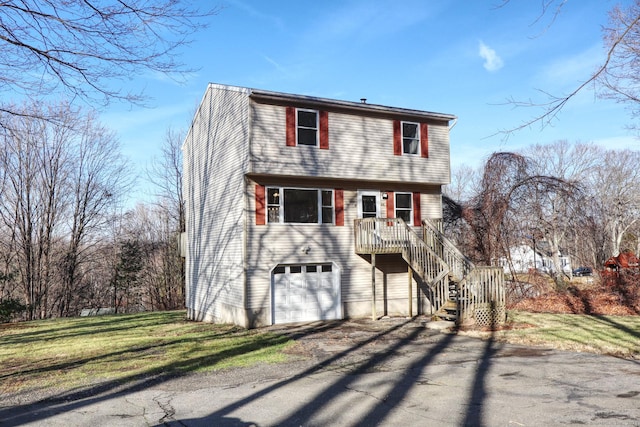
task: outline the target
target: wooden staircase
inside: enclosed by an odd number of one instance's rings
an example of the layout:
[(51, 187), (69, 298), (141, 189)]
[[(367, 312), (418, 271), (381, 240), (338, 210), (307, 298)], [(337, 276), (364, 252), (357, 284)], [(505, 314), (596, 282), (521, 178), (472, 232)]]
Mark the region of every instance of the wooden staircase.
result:
[[(355, 220), (355, 251), (360, 254), (384, 254), (399, 253), (410, 268), (432, 291), (431, 314), (440, 319), (460, 322), (466, 318), (473, 316), (476, 304), (489, 302), (492, 311), (496, 306), (502, 307), (498, 317), (504, 313), (504, 284), (502, 270), (491, 267), (477, 267), (455, 247), (431, 221), (422, 221), (422, 237), (401, 219), (395, 218), (367, 218)], [(494, 323), (496, 317), (493, 312), (488, 315)]]
[(448, 299), (444, 303), (434, 314), (434, 316), (442, 320), (452, 321), (457, 322), (460, 317), (460, 310), (458, 294), (458, 282), (451, 279), (449, 281), (449, 286)]

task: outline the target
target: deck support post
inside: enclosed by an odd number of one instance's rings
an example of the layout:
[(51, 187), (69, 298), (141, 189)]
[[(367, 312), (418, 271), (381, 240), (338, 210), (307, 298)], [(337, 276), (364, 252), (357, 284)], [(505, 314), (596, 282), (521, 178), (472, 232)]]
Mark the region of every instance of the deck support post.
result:
[(413, 271), (410, 265), (408, 265), (408, 313), (409, 317), (413, 317), (412, 304), (412, 289), (413, 275)]
[(377, 320), (376, 307), (376, 285), (375, 280), (376, 272), (375, 274), (376, 264), (376, 255), (375, 253), (371, 255), (371, 264), (372, 268), (371, 272), (372, 276), (371, 275), (372, 285), (372, 320)]

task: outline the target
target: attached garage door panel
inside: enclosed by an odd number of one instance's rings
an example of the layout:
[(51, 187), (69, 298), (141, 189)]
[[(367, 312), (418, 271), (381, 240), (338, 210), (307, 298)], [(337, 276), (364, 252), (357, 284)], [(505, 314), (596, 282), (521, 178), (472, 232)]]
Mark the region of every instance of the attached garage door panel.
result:
[(279, 266), (273, 271), (272, 283), (273, 287), (272, 291), (273, 323), (279, 323), (337, 319), (341, 318), (340, 293), (340, 283), (339, 276), (334, 270), (332, 264)]

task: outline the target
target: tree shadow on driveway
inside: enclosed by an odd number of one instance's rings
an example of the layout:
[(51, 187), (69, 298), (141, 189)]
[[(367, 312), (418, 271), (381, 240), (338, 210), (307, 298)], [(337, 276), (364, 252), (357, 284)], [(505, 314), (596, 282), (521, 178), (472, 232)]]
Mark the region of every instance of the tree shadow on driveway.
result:
[[(157, 419), (157, 425), (196, 426), (258, 426), (246, 417), (238, 418), (238, 412), (262, 404), (258, 399), (287, 399), (290, 407), (266, 425), (295, 426), (314, 425), (336, 406), (348, 406), (353, 398), (365, 405), (365, 410), (357, 415), (356, 425), (391, 425), (397, 411), (407, 406), (407, 402), (415, 398), (412, 394), (428, 368), (447, 359), (446, 353), (453, 353), (464, 359), (453, 363), (463, 362), (475, 369), (473, 382), (467, 397), (464, 390), (460, 390), (458, 409), (463, 407), (467, 414), (456, 414), (456, 419), (464, 419), (464, 425), (483, 426), (483, 409), (488, 394), (485, 385), (485, 378), (491, 367), (491, 360), (497, 350), (493, 339), (474, 345), (474, 349), (483, 348), (480, 356), (477, 350), (469, 354), (456, 340), (456, 335), (429, 331), (417, 319), (394, 319), (390, 322), (332, 322), (303, 327), (293, 327), (272, 331), (302, 342), (317, 339), (317, 346), (325, 346), (325, 356), (319, 358), (305, 369), (231, 402), (204, 417), (192, 418), (181, 417), (179, 413), (168, 411)], [(119, 381), (112, 381), (87, 389), (65, 393), (53, 399), (46, 399), (29, 404), (0, 409), (0, 424), (10, 426), (30, 423), (43, 423), (59, 414), (78, 412), (90, 406), (107, 402), (156, 386), (176, 378), (176, 374), (168, 375), (158, 372), (154, 375), (129, 377)], [(286, 387), (314, 380), (314, 375), (328, 373), (321, 387), (315, 388), (310, 399), (303, 399), (298, 396), (285, 396)], [(384, 382), (375, 390), (381, 392), (370, 399), (361, 399), (357, 393), (363, 379), (372, 377)], [(341, 344), (328, 349), (323, 335), (333, 334)], [(394, 365), (399, 358), (407, 362), (400, 370)], [(369, 376), (381, 372), (387, 376)], [(281, 374), (287, 367), (277, 368)], [(454, 343), (457, 349), (450, 349)], [(425, 407), (432, 402), (425, 401)]]
[[(400, 354), (409, 353), (413, 355), (412, 360), (406, 367), (394, 372), (395, 378), (392, 382), (380, 384), (379, 395), (371, 396), (374, 403), (353, 425), (371, 426), (384, 425), (392, 425), (393, 421), (388, 419), (401, 407), (407, 405), (406, 399), (411, 400), (410, 394), (424, 376), (425, 370), (447, 351), (457, 336), (453, 333), (434, 333), (431, 344), (421, 346), (425, 354), (414, 354), (421, 348), (413, 342), (424, 332), (424, 328), (415, 327), (407, 334), (393, 341), (390, 346), (355, 365), (351, 364), (342, 367), (342, 374), (315, 394), (312, 399), (300, 399), (302, 403), (276, 420), (270, 425), (287, 426), (326, 425), (326, 414), (336, 406), (341, 406), (349, 411), (349, 399), (353, 398), (353, 392), (359, 389), (358, 383), (366, 374), (378, 372)], [(257, 400), (321, 371), (326, 367), (338, 365), (359, 349), (385, 339), (390, 335), (409, 324), (409, 320), (374, 335), (292, 377), (278, 382), (245, 397), (237, 400), (202, 418), (176, 421), (175, 425), (197, 426), (202, 425), (236, 426), (259, 425), (229, 418), (242, 408), (254, 404)], [(473, 364), (476, 368), (469, 396), (460, 395), (460, 407), (467, 408), (462, 426), (483, 426), (483, 411), (486, 398), (488, 394), (485, 384), (486, 377), (491, 367), (491, 360), (498, 350), (492, 335), (482, 347), (481, 357), (466, 355), (464, 361)], [(300, 397), (291, 395), (290, 399), (295, 400)], [(423, 402), (427, 406), (432, 402)]]

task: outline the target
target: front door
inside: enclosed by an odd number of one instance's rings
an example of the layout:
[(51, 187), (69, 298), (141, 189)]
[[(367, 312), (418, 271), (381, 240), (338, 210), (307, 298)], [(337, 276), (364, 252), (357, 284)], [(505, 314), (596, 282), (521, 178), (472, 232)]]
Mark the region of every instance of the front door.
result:
[(381, 217), (380, 212), (380, 191), (360, 190), (358, 193), (358, 218), (376, 218)]

